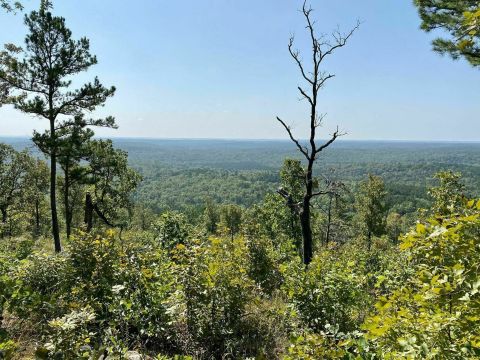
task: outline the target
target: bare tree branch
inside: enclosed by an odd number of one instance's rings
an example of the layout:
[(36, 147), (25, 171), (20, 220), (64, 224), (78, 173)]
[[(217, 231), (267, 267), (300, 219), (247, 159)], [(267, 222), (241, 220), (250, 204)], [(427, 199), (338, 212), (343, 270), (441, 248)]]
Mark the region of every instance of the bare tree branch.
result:
[(321, 55), (320, 60), (321, 62), (326, 57), (330, 55), (336, 50), (342, 47), (344, 47), (353, 34), (358, 30), (361, 24), (362, 23), (358, 20), (356, 24), (349, 33), (343, 34), (342, 34), (338, 31), (332, 34), (332, 36), (335, 40), (336, 41), (335, 45), (330, 45), (329, 49), (327, 50)]
[(313, 81), (306, 75), (303, 65), (300, 59), (298, 50), (293, 50), (294, 39), (293, 35), (289, 41), (288, 49), (291, 56), (295, 61), (296, 62), (303, 77), (306, 81), (313, 85)]
[(298, 89), (303, 96), (303, 97), (307, 99), (310, 104), (313, 105), (313, 101), (311, 97), (310, 96), (306, 94), (305, 90), (303, 90), (299, 85)]
[(309, 158), (308, 149), (307, 149), (301, 145), (297, 139), (295, 139), (292, 133), (290, 126), (289, 126), (282, 120), (278, 117), (277, 118), (277, 119), (284, 127), (289, 135), (290, 139), (295, 143), (297, 147), (307, 159)]
[(329, 140), (318, 148), (317, 150), (316, 148), (315, 154), (317, 154), (329, 146), (339, 137), (346, 135), (346, 133), (344, 132), (340, 132), (337, 126), (337, 129), (332, 135), (331, 139)]

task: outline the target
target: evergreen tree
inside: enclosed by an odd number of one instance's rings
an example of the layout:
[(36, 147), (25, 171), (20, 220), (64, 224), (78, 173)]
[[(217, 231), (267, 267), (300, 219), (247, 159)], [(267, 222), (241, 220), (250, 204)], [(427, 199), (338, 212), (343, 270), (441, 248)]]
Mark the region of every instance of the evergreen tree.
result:
[(422, 20), (421, 28), (428, 32), (440, 28), (446, 31), (450, 36), (450, 38), (438, 38), (433, 41), (433, 49), (441, 54), (448, 54), (454, 59), (464, 58), (474, 66), (480, 66), (480, 5), (478, 0), (415, 0), (415, 3), (418, 8), (420, 16)]
[[(70, 120), (63, 121), (58, 127), (56, 134), (56, 150), (58, 162), (64, 174), (62, 185), (63, 204), (65, 219), (67, 238), (70, 238), (75, 204), (70, 198), (78, 187), (86, 182), (86, 166), (80, 166), (81, 161), (87, 158), (91, 149), (89, 145), (94, 133), (90, 127), (116, 127), (114, 119), (110, 117), (96, 120), (90, 119), (85, 119), (83, 115), (79, 115)], [(51, 156), (50, 136), (50, 132), (47, 131), (42, 134), (35, 132), (33, 139), (34, 143), (40, 148), (42, 152)]]
[(49, 191), (49, 169), (47, 164), (42, 159), (34, 159), (32, 158), (29, 165), (26, 181), (25, 181), (28, 185), (26, 188), (27, 194), (25, 198), (30, 210), (33, 214), (33, 232), (35, 236), (39, 236), (41, 232), (43, 218), (44, 218), (42, 209), (44, 208)]
[(220, 214), (218, 206), (211, 198), (207, 198), (205, 205), (205, 209), (203, 214), (203, 218), (207, 232), (211, 234), (216, 234), (217, 232), (217, 228), (220, 221)]
[(107, 99), (114, 95), (115, 87), (105, 88), (96, 77), (92, 83), (88, 83), (77, 89), (72, 89), (72, 77), (87, 70), (97, 63), (97, 58), (90, 53), (90, 45), (88, 39), (73, 40), (71, 31), (66, 27), (64, 18), (55, 16), (51, 14), (52, 3), (47, 0), (42, 0), (39, 11), (34, 11), (25, 17), (25, 23), (29, 32), (25, 40), (25, 49), (11, 45), (6, 45), (6, 50), (0, 53), (0, 90), (2, 94), (1, 101), (8, 104), (13, 104), (15, 108), (25, 113), (43, 118), (48, 121), (48, 141), (44, 145), (49, 148), (50, 162), (50, 200), (52, 224), (52, 229), (55, 245), (55, 251), (61, 251), (61, 245), (56, 200), (56, 191), (58, 146), (57, 135), (62, 117), (73, 117), (82, 115), (86, 111), (92, 111), (97, 107), (103, 105)]
[(8, 12), (21, 11), (23, 8), (22, 4), (18, 1), (4, 0), (0, 0), (0, 7), (7, 11)]

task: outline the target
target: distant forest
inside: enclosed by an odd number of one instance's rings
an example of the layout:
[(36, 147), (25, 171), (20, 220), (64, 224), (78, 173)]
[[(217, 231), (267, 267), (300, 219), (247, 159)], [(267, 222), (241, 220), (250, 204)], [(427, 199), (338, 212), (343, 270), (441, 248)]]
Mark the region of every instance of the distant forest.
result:
[[(130, 165), (144, 177), (135, 194), (135, 201), (158, 213), (168, 210), (176, 210), (199, 216), (202, 212), (207, 198), (221, 204), (235, 204), (247, 207), (262, 202), (266, 194), (276, 192), (280, 181), (279, 171), (285, 158), (299, 159), (298, 152), (289, 141), (253, 140), (180, 140), (143, 139), (114, 139), (115, 146), (128, 152)], [(394, 141), (339, 141), (326, 150), (323, 159), (316, 164), (320, 173), (328, 173), (330, 177), (341, 179), (353, 190), (368, 174), (382, 176), (388, 191), (388, 202), (391, 208), (403, 215), (416, 212), (419, 208), (429, 208), (431, 199), (426, 192), (435, 183), (434, 174), (447, 169), (461, 173), (469, 196), (478, 197), (480, 186), (480, 164), (478, 158), (480, 151), (480, 143), (433, 142), (429, 143)], [(0, 138), (0, 142), (8, 143), (18, 150), (29, 148), (36, 151), (28, 138)]]

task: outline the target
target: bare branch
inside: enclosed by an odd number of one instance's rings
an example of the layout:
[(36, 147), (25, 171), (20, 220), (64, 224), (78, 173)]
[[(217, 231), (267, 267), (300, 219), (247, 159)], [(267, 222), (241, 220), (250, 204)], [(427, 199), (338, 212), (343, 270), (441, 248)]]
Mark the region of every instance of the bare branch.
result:
[(303, 78), (308, 82), (313, 85), (313, 81), (307, 76), (302, 63), (300, 59), (299, 51), (293, 49), (294, 40), (294, 36), (292, 36), (289, 41), (288, 49), (291, 56), (295, 61), (300, 70), (301, 73)]
[(329, 140), (317, 149), (316, 148), (315, 155), (319, 153), (329, 146), (339, 137), (346, 135), (346, 133), (344, 132), (340, 132), (338, 128), (338, 126), (336, 130), (334, 133), (333, 132), (331, 139)]
[(336, 43), (333, 45), (329, 45), (329, 49), (322, 53), (320, 57), (320, 62), (324, 60), (324, 58), (330, 55), (336, 50), (339, 48), (344, 47), (348, 41), (355, 32), (355, 31), (359, 29), (361, 22), (359, 21), (358, 20), (356, 24), (351, 31), (345, 34), (342, 34), (338, 31), (332, 34), (332, 36), (335, 40)]
[(301, 201), (300, 203), (295, 203), (292, 198), (291, 196), (284, 188), (280, 187), (276, 192), (281, 196), (287, 201), (287, 206), (294, 211), (298, 213), (301, 208), (302, 205)]
[(315, 76), (318, 72), (318, 66), (320, 62), (317, 57), (317, 56), (320, 51), (320, 59), (321, 57), (321, 53), (320, 44), (315, 35), (315, 32), (313, 27), (314, 23), (310, 18), (310, 15), (312, 11), (313, 11), (311, 7), (307, 8), (307, 0), (305, 0), (303, 6), (302, 10), (305, 18), (307, 22), (307, 26), (306, 27), (309, 31), (310, 36), (311, 38), (313, 50), (313, 60), (315, 71), (314, 69), (314, 74)]
[(330, 193), (332, 191), (327, 190), (324, 190), (316, 192), (311, 195), (312, 198), (318, 196), (322, 195), (326, 195)]
[(322, 123), (324, 118), (325, 118), (327, 114), (326, 113), (322, 113), (324, 114), (316, 115), (315, 120), (314, 126), (317, 128), (321, 126)]
[(317, 91), (321, 89), (325, 83), (327, 81), (335, 76), (334, 74), (330, 74), (326, 76), (325, 75), (321, 75), (319, 80), (316, 86), (317, 90)]
[(301, 145), (297, 139), (293, 136), (290, 126), (289, 126), (282, 120), (277, 116), (277, 120), (281, 123), (286, 130), (289, 135), (290, 139), (295, 143), (297, 147), (304, 156), (308, 159), (310, 158), (309, 154), (308, 153), (308, 149), (307, 149)]
[(303, 96), (303, 97), (307, 99), (310, 104), (313, 105), (313, 101), (311, 97), (310, 96), (306, 94), (305, 90), (304, 90), (300, 87), (298, 87), (298, 89)]

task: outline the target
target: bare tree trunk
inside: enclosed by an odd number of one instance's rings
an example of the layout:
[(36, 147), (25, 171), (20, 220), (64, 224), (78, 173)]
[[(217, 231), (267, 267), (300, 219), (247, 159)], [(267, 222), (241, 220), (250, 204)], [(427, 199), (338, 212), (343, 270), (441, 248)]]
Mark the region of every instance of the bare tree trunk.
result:
[(310, 208), (310, 200), (304, 200), (304, 208), (300, 215), (300, 219), (302, 232), (303, 242), (303, 261), (305, 265), (309, 265), (312, 260), (313, 256), (313, 240), (311, 227)]
[[(306, 176), (306, 194), (304, 197), (302, 209), (300, 216), (302, 230), (303, 244), (303, 259), (305, 265), (309, 265), (312, 260), (313, 256), (313, 239), (311, 225), (311, 200), (313, 196), (313, 167), (315, 159), (313, 156), (308, 159), (308, 164)], [(314, 126), (313, 128), (310, 142), (312, 149), (312, 153), (316, 153), (316, 145), (314, 140), (315, 132)], [(312, 105), (312, 118), (316, 117), (315, 116), (315, 109)]]

